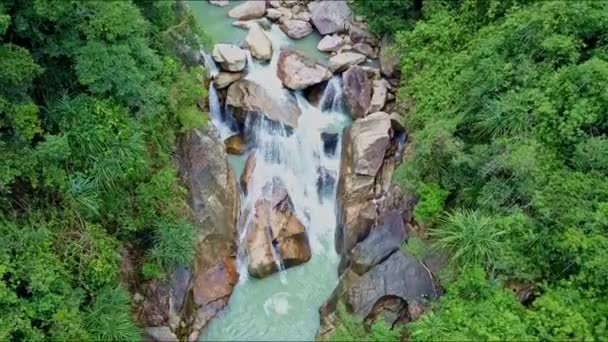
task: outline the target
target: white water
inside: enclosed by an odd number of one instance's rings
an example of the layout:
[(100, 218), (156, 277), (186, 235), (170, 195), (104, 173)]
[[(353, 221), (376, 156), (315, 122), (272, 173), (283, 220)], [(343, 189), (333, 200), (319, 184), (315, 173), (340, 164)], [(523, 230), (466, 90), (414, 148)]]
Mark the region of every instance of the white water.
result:
[[(226, 310), (210, 324), (203, 338), (209, 340), (313, 340), (319, 322), (318, 309), (337, 284), (337, 264), (339, 260), (334, 248), (334, 233), (336, 225), (336, 189), (339, 173), (341, 137), (343, 128), (350, 122), (343, 109), (340, 77), (334, 77), (328, 84), (318, 107), (312, 106), (300, 93), (290, 94), (283, 87), (276, 74), (278, 56), (281, 47), (289, 44), (289, 39), (274, 25), (268, 34), (272, 41), (275, 52), (271, 61), (265, 65), (249, 62), (246, 78), (263, 86), (269, 95), (278, 100), (294, 95), (302, 112), (295, 130), (278, 123), (250, 116), (245, 125), (245, 136), (252, 153), (256, 153), (256, 166), (249, 182), (247, 194), (242, 197), (239, 224), (239, 238), (238, 265), (240, 278)], [(294, 206), (294, 213), (306, 228), (312, 250), (312, 259), (306, 263), (263, 279), (248, 278), (244, 242), (255, 213), (255, 202), (262, 198), (270, 198), (273, 192), (274, 180), (278, 180), (285, 186)], [(325, 153), (321, 132), (338, 135), (334, 153)], [(212, 115), (212, 122), (221, 131), (231, 127), (220, 120), (214, 120)], [(280, 255), (275, 255), (279, 269), (283, 269)], [(210, 91), (210, 95), (217, 101), (217, 93)]]

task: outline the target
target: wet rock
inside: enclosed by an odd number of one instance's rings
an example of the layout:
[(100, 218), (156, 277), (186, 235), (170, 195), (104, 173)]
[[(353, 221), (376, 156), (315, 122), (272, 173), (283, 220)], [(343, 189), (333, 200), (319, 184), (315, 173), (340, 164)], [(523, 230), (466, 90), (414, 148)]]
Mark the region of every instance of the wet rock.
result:
[(309, 22), (301, 20), (289, 19), (291, 20), (286, 20), (282, 21), (280, 25), (280, 29), (288, 36), (293, 39), (301, 39), (307, 36), (313, 32), (312, 26)]
[(331, 190), (335, 184), (336, 180), (336, 176), (335, 172), (333, 172), (321, 166), (317, 171), (318, 177), (316, 185), (317, 187), (317, 192), (320, 198), (328, 197), (334, 194)]
[(240, 72), (245, 68), (246, 64), (246, 54), (244, 50), (235, 45), (231, 44), (215, 44), (212, 54), (213, 58), (224, 70), (234, 72)]
[[(153, 341), (164, 342), (169, 342), (178, 341), (177, 337), (172, 331), (170, 327), (166, 326), (162, 326), (158, 327), (147, 327), (143, 330), (146, 336)], [(212, 1), (209, 2), (213, 3)]]
[(208, 0), (210, 4), (215, 5), (221, 7), (223, 7), (229, 5), (229, 0)]
[(271, 120), (284, 124), (291, 127), (297, 127), (298, 119), (301, 114), (301, 111), (294, 98), (287, 96), (283, 99), (278, 99), (268, 94), (263, 87), (252, 81), (248, 80), (239, 80), (229, 86), (227, 94), (226, 103), (233, 111), (235, 118), (240, 124), (244, 124), (247, 113), (252, 113), (256, 114), (263, 113)]
[(232, 136), (228, 138), (224, 141), (226, 147), (226, 151), (228, 154), (237, 155), (242, 155), (245, 150), (245, 143), (242, 136), (237, 134)]
[(368, 111), (371, 113), (379, 112), (383, 109), (386, 103), (387, 95), (387, 89), (384, 84), (382, 80), (374, 80), (373, 85), (373, 95), (371, 99), (371, 103)]
[(266, 1), (249, 0), (242, 4), (232, 9), (228, 12), (228, 16), (235, 19), (242, 20), (249, 20), (259, 18), (265, 15), (266, 9)]
[(269, 200), (265, 199), (258, 200), (255, 205), (255, 212), (253, 221), (246, 239), (245, 246), (248, 259), (248, 270), (251, 275), (258, 278), (265, 277), (278, 271), (273, 251), (276, 250), (286, 269), (303, 263), (309, 260), (311, 256), (311, 250), (305, 228), (293, 212), (293, 206), (287, 192), (278, 190), (275, 196)]
[(392, 253), (398, 249), (407, 237), (405, 225), (400, 214), (394, 210), (385, 214), (382, 218), (381, 224), (371, 231), (370, 235), (363, 241), (355, 246), (352, 253), (352, 261), (350, 267), (357, 274), (362, 275), (374, 266), (380, 263), (384, 260)]
[(246, 37), (245, 42), (250, 49), (251, 53), (253, 57), (259, 60), (271, 60), (273, 51), (271, 40), (267, 36), (259, 25), (260, 24), (254, 24), (250, 26), (249, 31)]
[(379, 60), (382, 74), (390, 78), (396, 77), (397, 75), (399, 59), (397, 54), (392, 50), (393, 43), (391, 38), (387, 35), (385, 35), (382, 40), (380, 46)]
[(226, 88), (231, 84), (241, 79), (242, 77), (242, 73), (220, 72), (215, 76), (214, 80), (214, 84), (217, 90), (218, 89), (222, 89)]
[(346, 2), (342, 0), (337, 1), (327, 1), (319, 2), (314, 5), (308, 7), (311, 11), (311, 20), (318, 31), (323, 35), (345, 31), (349, 16), (352, 14)]
[(343, 75), (343, 92), (345, 101), (351, 115), (354, 119), (363, 117), (368, 111), (371, 101), (371, 84), (367, 76), (367, 74), (360, 66), (351, 66)]
[(395, 132), (405, 132), (405, 128), (403, 124), (403, 117), (397, 113), (395, 112), (390, 113), (391, 126)]
[(270, 8), (266, 10), (266, 17), (271, 20), (275, 21), (279, 19), (282, 15), (282, 14), (278, 9), (274, 8)]
[(254, 169), (255, 171), (256, 161), (256, 154), (252, 152), (253, 153), (250, 153), (246, 161), (245, 167), (240, 179), (240, 184), (242, 189), (244, 193), (247, 193), (249, 183), (253, 174)]
[(350, 52), (343, 52), (331, 57), (329, 61), (329, 67), (330, 71), (334, 73), (343, 71), (344, 70), (351, 66), (361, 64), (366, 60), (366, 56), (358, 53)]
[(286, 50), (282, 50), (279, 57), (278, 64), (277, 75), (286, 87), (295, 90), (302, 90), (316, 84), (329, 80), (332, 76), (332, 75), (327, 68), (296, 52)]
[(321, 132), (321, 138), (323, 142), (323, 150), (326, 155), (330, 157), (336, 156), (335, 155), (337, 146), (339, 139), (339, 135), (336, 133)]
[(320, 41), (317, 47), (319, 51), (326, 52), (331, 52), (335, 51), (341, 47), (344, 43), (343, 38), (335, 34), (333, 35), (328, 35), (323, 37)]
[(222, 299), (227, 299), (232, 292), (232, 289), (238, 280), (238, 274), (236, 271), (236, 267), (234, 258), (228, 257), (212, 266), (203, 273), (198, 275), (198, 279), (194, 282), (193, 291), (193, 303), (199, 306), (203, 306)]

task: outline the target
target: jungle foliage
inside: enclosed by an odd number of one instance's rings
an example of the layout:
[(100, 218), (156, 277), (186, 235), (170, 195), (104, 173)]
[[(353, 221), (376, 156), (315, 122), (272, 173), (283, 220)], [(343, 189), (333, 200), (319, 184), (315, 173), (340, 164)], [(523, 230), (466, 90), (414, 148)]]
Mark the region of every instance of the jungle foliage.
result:
[(191, 44), (197, 44), (197, 30), (188, 12), (177, 15), (175, 2), (165, 1), (87, 1), (7, 0), (0, 2), (0, 340), (138, 340), (141, 334), (131, 318), (129, 293), (119, 285), (120, 249), (129, 246), (143, 252), (142, 268), (148, 277), (162, 277), (178, 264), (188, 263), (193, 255), (194, 230), (189, 222), (184, 190), (179, 185), (171, 155), (177, 131), (204, 125), (204, 113), (197, 112), (195, 99), (205, 95), (195, 68), (188, 68), (176, 55), (176, 36)]
[[(396, 173), (395, 181), (419, 197), (413, 218), (428, 230), (432, 241), (452, 255), (450, 268), (456, 272), (451, 282), (445, 282), (446, 293), (423, 318), (407, 326), (411, 339), (418, 340), (603, 340), (608, 339), (608, 286), (608, 87), (608, 1), (423, 1), (420, 16), (413, 21), (408, 10), (416, 1), (388, 2), (358, 0), (355, 6), (378, 34), (397, 32), (395, 49), (401, 59), (401, 80), (400, 99), (415, 103), (413, 109), (405, 114), (405, 124), (409, 131), (411, 150)], [(522, 304), (505, 286), (511, 282), (529, 284), (537, 289), (530, 300)]]

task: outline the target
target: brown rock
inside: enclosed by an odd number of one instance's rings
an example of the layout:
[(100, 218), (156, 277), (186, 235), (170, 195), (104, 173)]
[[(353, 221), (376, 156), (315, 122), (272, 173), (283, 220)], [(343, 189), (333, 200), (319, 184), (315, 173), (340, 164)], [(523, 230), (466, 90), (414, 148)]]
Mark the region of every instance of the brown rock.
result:
[(353, 119), (360, 118), (366, 114), (370, 106), (371, 100), (371, 83), (367, 77), (367, 73), (359, 66), (351, 66), (343, 75), (343, 92), (346, 104)]
[(238, 6), (230, 10), (228, 14), (229, 17), (240, 20), (249, 20), (263, 17), (266, 11), (266, 1), (249, 0)]
[(225, 140), (224, 142), (226, 147), (226, 151), (228, 154), (239, 155), (243, 154), (245, 150), (245, 144), (243, 139), (241, 135), (233, 135)]

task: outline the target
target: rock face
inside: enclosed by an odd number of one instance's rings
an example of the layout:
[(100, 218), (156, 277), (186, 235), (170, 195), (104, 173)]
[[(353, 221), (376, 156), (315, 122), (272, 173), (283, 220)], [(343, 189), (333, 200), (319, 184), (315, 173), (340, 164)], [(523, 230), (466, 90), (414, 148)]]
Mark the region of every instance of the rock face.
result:
[(322, 38), (317, 47), (319, 51), (326, 52), (332, 52), (337, 50), (344, 44), (344, 40), (339, 36), (335, 34), (333, 35), (328, 35)]
[(311, 19), (314, 25), (322, 35), (330, 34), (344, 31), (349, 18), (352, 14), (345, 1), (341, 0), (336, 1), (323, 1), (311, 6)]
[(284, 50), (281, 53), (279, 57), (278, 64), (277, 75), (286, 87), (295, 90), (302, 90), (316, 84), (329, 80), (332, 76), (331, 72), (325, 67), (296, 52)]
[(177, 269), (167, 282), (152, 281), (142, 284), (130, 285), (143, 295), (136, 307), (136, 315), (145, 327), (146, 336), (154, 340), (164, 341), (179, 340), (197, 340), (201, 331), (213, 317), (219, 313), (227, 303), (238, 278), (235, 266), (235, 246), (236, 223), (239, 210), (239, 195), (234, 174), (228, 164), (223, 143), (214, 127), (210, 126), (203, 130), (193, 130), (179, 137), (175, 160), (182, 181), (189, 191), (189, 202), (197, 232), (197, 242), (195, 257), (192, 265), (185, 265)]
[(212, 54), (213, 58), (224, 70), (232, 72), (240, 72), (245, 68), (246, 64), (246, 53), (242, 49), (235, 45), (231, 44), (215, 44)]
[(240, 80), (230, 85), (227, 92), (226, 104), (232, 109), (236, 119), (239, 123), (244, 124), (246, 115), (250, 113), (258, 114), (263, 114), (270, 119), (284, 124), (291, 127), (297, 127), (297, 123), (301, 112), (294, 98), (287, 96), (285, 99), (281, 100), (267, 94), (263, 87), (249, 80)]
[(301, 39), (307, 36), (313, 32), (313, 29), (310, 23), (307, 21), (292, 19), (284, 20), (280, 25), (281, 30), (288, 36), (293, 39)]
[(250, 26), (249, 31), (246, 37), (245, 42), (249, 47), (253, 57), (259, 60), (270, 60), (272, 57), (272, 42), (267, 36), (259, 25), (256, 23)]
[(330, 71), (336, 73), (344, 70), (351, 66), (361, 64), (366, 60), (366, 56), (358, 53), (350, 52), (343, 52), (331, 57), (329, 61), (329, 67)]
[(361, 118), (367, 113), (371, 102), (371, 84), (364, 69), (358, 66), (351, 66), (343, 75), (343, 92), (346, 104), (350, 111), (352, 118)]
[(305, 228), (293, 213), (293, 205), (286, 189), (275, 180), (273, 186), (273, 195), (271, 199), (261, 199), (256, 202), (254, 218), (252, 223), (248, 230), (245, 247), (248, 258), (248, 270), (251, 275), (258, 278), (262, 278), (278, 271), (274, 255), (279, 255), (286, 269), (303, 263), (309, 260), (311, 256), (311, 251)]
[(249, 0), (242, 4), (236, 7), (229, 11), (228, 16), (235, 19), (240, 20), (249, 20), (259, 18), (265, 15), (266, 9), (266, 1)]
[(214, 77), (214, 82), (216, 89), (223, 89), (227, 87), (231, 84), (241, 79), (242, 77), (242, 73), (220, 72)]
[(377, 112), (382, 110), (386, 104), (387, 92), (387, 88), (382, 80), (374, 80), (373, 85), (373, 94), (368, 112), (372, 113)]
[(382, 74), (390, 78), (397, 76), (398, 65), (399, 59), (396, 53), (391, 50), (392, 42), (388, 35), (382, 38), (380, 49), (379, 58), (381, 69)]

